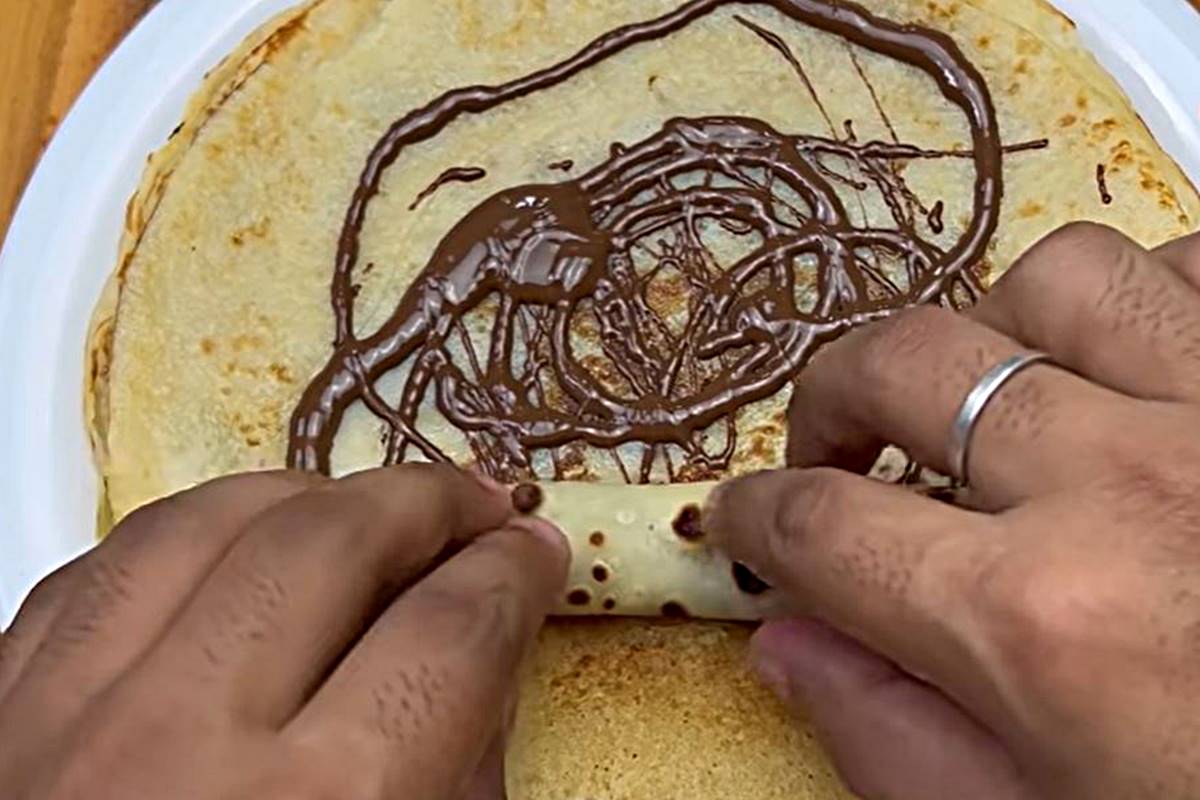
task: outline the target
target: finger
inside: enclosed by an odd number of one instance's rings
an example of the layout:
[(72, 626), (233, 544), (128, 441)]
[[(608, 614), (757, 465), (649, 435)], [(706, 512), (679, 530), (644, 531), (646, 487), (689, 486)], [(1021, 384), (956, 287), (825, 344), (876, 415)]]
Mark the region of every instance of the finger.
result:
[[(303, 473), (279, 471), (223, 478), (149, 505), (133, 513), (74, 568), (70, 589), (11, 691), (8, 719), (37, 719), (43, 735), (69, 724), (86, 702), (110, 685), (152, 646), (199, 583), (227, 551), (249, 521), (267, 507), (326, 479)], [(20, 742), (37, 740), (28, 729), (21, 731)], [(5, 741), (18, 733), (0, 728)]]
[(851, 791), (865, 799), (904, 797), (928, 800), (974, 798), (981, 800), (1019, 800), (1032, 797), (1007, 752), (996, 738), (935, 688), (913, 678), (850, 638), (817, 622), (795, 620), (766, 624), (752, 637), (751, 659), (761, 677), (797, 713), (809, 717)]
[(1163, 244), (1152, 251), (1156, 257), (1160, 258), (1195, 289), (1200, 289), (1200, 232), (1196, 232)]
[(15, 619), (7, 631), (0, 635), (0, 701), (2, 703), (7, 692), (16, 681), (65, 602), (86, 557), (80, 557), (64, 565), (41, 580), (30, 593), (21, 606)]
[(476, 541), (394, 602), (291, 724), (287, 733), (302, 740), (323, 739), (334, 754), (347, 746), (359, 750), (350, 757), (356, 762), (373, 761), (380, 772), (386, 794), (455, 799), (462, 790), (462, 778), (478, 764), (504, 712), (505, 701), (515, 689), (516, 671), (544, 618), (564, 590), (569, 557), (563, 535), (543, 520), (521, 519)]
[(368, 626), (374, 614), (432, 564), (442, 551), (499, 525), (512, 513), (508, 493), (502, 488), (449, 466), (423, 464), (367, 471), (298, 495), (261, 514), (202, 585), (145, 665), (147, 674), (173, 680), (195, 676), (205, 689), (195, 699), (252, 724), (276, 726), (291, 716), (349, 644)]
[[(949, 443), (953, 422), (967, 394), (991, 368), (1025, 349), (1010, 338), (958, 314), (934, 306), (906, 310), (885, 321), (858, 329), (826, 347), (811, 363), (795, 389), (789, 413), (788, 463), (797, 466), (833, 465), (861, 471), (884, 443), (897, 444), (919, 463), (950, 474)], [(1141, 404), (1061, 369), (1037, 364), (1011, 378), (984, 409), (972, 432), (969, 469), (974, 503), (991, 508), (1007, 507), (1030, 496), (1078, 485), (1103, 474), (1108, 467), (1112, 431), (1138, 431), (1145, 413)]]
[(1050, 234), (1024, 254), (968, 315), (1028, 347), (1050, 353), (1059, 364), (1084, 377), (1138, 398), (1169, 401), (1200, 400), (1200, 292), (1157, 256), (1114, 229), (1092, 223), (1075, 223)]
[(1002, 532), (997, 518), (951, 506), (886, 483), (832, 469), (790, 470), (761, 473), (729, 482), (712, 494), (704, 516), (704, 529), (734, 560), (743, 562), (792, 602), (797, 611), (828, 621), (917, 674), (932, 676), (960, 692), (975, 695), (982, 691), (967, 668), (972, 660), (966, 643), (970, 620), (965, 617), (972, 569)]

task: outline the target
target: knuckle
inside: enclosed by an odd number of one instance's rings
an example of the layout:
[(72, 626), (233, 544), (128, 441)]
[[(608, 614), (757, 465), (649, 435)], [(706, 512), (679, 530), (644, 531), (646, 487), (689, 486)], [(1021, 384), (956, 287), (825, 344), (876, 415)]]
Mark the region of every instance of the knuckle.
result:
[(1119, 231), (1101, 224), (1090, 222), (1074, 222), (1051, 233), (1032, 248), (1028, 257), (1021, 259), (1012, 272), (1011, 282), (1024, 289), (1026, 294), (1052, 292), (1056, 301), (1076, 306), (1080, 312), (1099, 311), (1121, 297), (1120, 290), (1132, 282), (1142, 271), (1142, 260), (1138, 257), (1140, 249)]
[(1079, 662), (1078, 654), (1087, 652), (1110, 615), (1105, 591), (1089, 578), (1086, 566), (1050, 562), (1039, 554), (1037, 560), (1011, 552), (994, 557), (980, 573), (973, 596), (982, 603), (981, 616), (985, 635), (1017, 680), (1051, 687), (1071, 685), (1073, 665)]
[(526, 565), (535, 560), (542, 561), (539, 557), (545, 551), (540, 540), (528, 531), (513, 527), (506, 527), (475, 540), (474, 545), (478, 552), (494, 563), (493, 571), (497, 574), (509, 574), (523, 572)]
[(130, 603), (134, 600), (136, 577), (132, 570), (120, 559), (107, 557), (102, 553), (89, 567), (85, 574), (84, 592), (88, 603), (103, 609), (122, 603)]
[(100, 545), (100, 550), (127, 537), (136, 540), (140, 540), (160, 529), (172, 527), (182, 504), (180, 498), (180, 494), (169, 496), (139, 507), (126, 515)]
[(444, 665), (422, 661), (396, 668), (374, 685), (371, 690), (374, 714), (373, 725), (375, 731), (383, 740), (404, 746), (430, 726), (431, 721), (443, 713), (448, 702), (452, 702), (451, 677)]
[[(61, 601), (72, 589), (77, 582), (78, 576), (85, 570), (88, 563), (96, 557), (94, 553), (79, 557), (58, 568), (38, 581), (20, 607), (17, 620), (20, 620), (20, 612), (39, 607), (53, 605)], [(13, 628), (17, 627), (15, 621)], [(0, 637), (0, 643), (4, 638)]]
[(852, 508), (846, 477), (834, 469), (812, 469), (795, 472), (791, 491), (786, 494), (778, 508), (768, 541), (770, 556), (776, 563), (785, 564), (795, 559), (799, 551), (811, 543), (815, 536), (831, 535), (845, 527), (845, 521)]
[(945, 337), (948, 328), (955, 324), (955, 315), (948, 310), (933, 306), (918, 306), (901, 312), (888, 320), (865, 330), (859, 362), (860, 377), (878, 391), (885, 391), (901, 388), (897, 384), (908, 379), (910, 365), (921, 359)]
[(1125, 246), (1129, 240), (1117, 230), (1104, 224), (1088, 221), (1076, 221), (1067, 224), (1051, 232), (1034, 245), (1034, 250), (1041, 252), (1052, 267), (1066, 265), (1070, 266), (1086, 265), (1094, 261), (1103, 261), (1109, 256), (1115, 246)]
[(454, 524), (467, 510), (462, 488), (469, 483), (463, 479), (466, 474), (452, 464), (409, 463), (388, 467), (375, 469), (349, 476), (331, 484), (327, 491), (346, 496), (344, 502), (364, 505), (377, 518), (401, 518), (407, 520), (443, 520)]
[[(289, 546), (297, 533), (324, 543), (341, 555), (352, 557), (375, 551), (380, 537), (395, 533), (384, 503), (376, 494), (351, 484), (341, 486), (331, 483), (309, 491), (293, 506), (281, 507), (275, 520), (285, 547)], [(302, 525), (292, 525), (295, 520), (304, 520)]]
[(519, 651), (533, 615), (527, 609), (526, 598), (510, 575), (473, 571), (449, 585), (426, 587), (421, 604), (429, 619), (436, 619), (438, 627), (454, 642), (454, 648), (473, 653), (486, 653), (493, 659), (506, 657)]
[[(1174, 541), (1180, 552), (1194, 553), (1200, 550), (1200, 510), (1194, 501), (1200, 488), (1200, 455), (1195, 444), (1189, 441), (1177, 441), (1179, 437), (1168, 430), (1157, 435), (1149, 434), (1140, 437), (1128, 436), (1125, 447), (1115, 443), (1106, 451), (1099, 486), (1101, 493), (1100, 500), (1113, 509), (1117, 521), (1126, 522), (1139, 531), (1144, 531), (1152, 523), (1156, 535), (1145, 539), (1162, 545)], [(1161, 442), (1160, 457), (1146, 460), (1144, 446), (1147, 440)], [(1192, 429), (1194, 423), (1183, 429)]]

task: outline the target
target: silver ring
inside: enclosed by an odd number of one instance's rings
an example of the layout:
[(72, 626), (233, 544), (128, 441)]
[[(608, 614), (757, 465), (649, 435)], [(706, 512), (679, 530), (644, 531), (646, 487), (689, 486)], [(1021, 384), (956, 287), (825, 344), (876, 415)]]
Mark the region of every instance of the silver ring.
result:
[(1053, 363), (1052, 357), (1045, 353), (1033, 351), (1013, 356), (1001, 362), (989, 370), (969, 392), (959, 409), (952, 427), (949, 454), (949, 462), (953, 476), (965, 485), (969, 484), (968, 461), (972, 437), (977, 423), (988, 404), (1005, 384), (1023, 370), (1038, 363)]

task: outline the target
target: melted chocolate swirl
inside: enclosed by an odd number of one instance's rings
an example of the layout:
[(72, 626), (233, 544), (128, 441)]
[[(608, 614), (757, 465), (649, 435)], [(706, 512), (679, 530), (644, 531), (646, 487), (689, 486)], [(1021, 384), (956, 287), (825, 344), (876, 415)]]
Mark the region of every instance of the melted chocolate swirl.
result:
[[(612, 448), (633, 441), (647, 445), (635, 477), (613, 452), (626, 480), (648, 481), (655, 454), (673, 444), (685, 459), (678, 467), (665, 455), (670, 480), (703, 477), (727, 466), (734, 450), (736, 410), (781, 390), (820, 346), (852, 328), (914, 303), (973, 301), (980, 289), (972, 273), (996, 227), (1002, 188), (1002, 146), (992, 102), (982, 77), (943, 33), (885, 21), (850, 3), (824, 0), (693, 0), (660, 18), (613, 30), (561, 63), (500, 86), (455, 89), (396, 122), (371, 152), (344, 221), (331, 285), (336, 334), (333, 356), (304, 392), (291, 421), (289, 464), (328, 473), (333, 440), (347, 407), (359, 399), (387, 426), (387, 463), (405, 461), (413, 448), (429, 460), (449, 460), (417, 427), (418, 408), (431, 395), (444, 418), (464, 432), (481, 467), (503, 480), (537, 477), (535, 454), (548, 451), (557, 478), (576, 445)], [(784, 133), (757, 119), (738, 117), (677, 118), (640, 143), (612, 148), (611, 157), (576, 179), (508, 188), (483, 201), (448, 233), (389, 319), (369, 337), (354, 334), (354, 274), (364, 219), (384, 173), (405, 148), (434, 137), (456, 120), (560, 83), (636, 44), (661, 38), (724, 6), (772, 6), (787, 17), (924, 70), (970, 123), (970, 152), (931, 151), (905, 144)], [(973, 210), (963, 234), (946, 250), (918, 234), (913, 208), (920, 205), (893, 166), (900, 160), (965, 156), (974, 162)], [(889, 206), (895, 225), (877, 228), (853, 222), (836, 187), (850, 181), (858, 191), (874, 185)], [(464, 320), (483, 313), (491, 324), (486, 352), (478, 352)], [(409, 370), (399, 397), (383, 397), (375, 383), (401, 365)], [(705, 242), (716, 229), (737, 245), (723, 266)], [(755, 25), (754, 32), (800, 67), (781, 39)], [(852, 164), (859, 179), (848, 178), (830, 165)]]

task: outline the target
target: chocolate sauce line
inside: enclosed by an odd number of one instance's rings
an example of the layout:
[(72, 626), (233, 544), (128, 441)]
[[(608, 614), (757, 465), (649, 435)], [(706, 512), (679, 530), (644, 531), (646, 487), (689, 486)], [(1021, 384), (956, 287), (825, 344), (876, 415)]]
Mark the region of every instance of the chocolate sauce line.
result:
[(867, 90), (876, 111), (886, 128), (893, 143), (899, 145), (900, 139), (890, 118), (883, 106), (874, 84), (869, 80), (858, 56), (850, 46), (846, 45), (847, 52), (856, 73)]
[[(804, 85), (823, 118), (831, 135), (836, 138), (837, 132), (832, 120), (812, 80), (791, 47), (778, 34), (739, 15), (734, 15), (734, 19), (755, 34), (770, 47), (775, 50), (787, 61)], [(841, 175), (825, 165), (818, 163), (818, 168), (825, 176), (850, 186), (856, 190), (855, 199), (862, 219), (865, 225), (868, 217), (866, 205), (861, 193), (867, 189), (867, 185)], [(875, 269), (879, 267), (877, 255), (872, 254)], [(853, 135), (852, 125), (848, 133)]]
[(1050, 145), (1049, 139), (1041, 138), (1020, 143), (1004, 146), (1001, 151), (1005, 154), (1010, 154), (1027, 151), (1045, 149)]
[(927, 217), (927, 221), (932, 231), (936, 234), (941, 234), (944, 230), (943, 214), (944, 210), (944, 201), (938, 200), (930, 211)]
[[(945, 150), (929, 149), (901, 143), (892, 144), (875, 140), (849, 147), (853, 143), (817, 136), (797, 137), (799, 148), (841, 156), (852, 159), (873, 160), (913, 160), (951, 158), (974, 159), (976, 156), (973, 150)], [(1038, 139), (1001, 146), (1001, 154), (1009, 154), (1045, 149), (1049, 147), (1049, 139)]]
[[(436, 461), (446, 456), (416, 428), (417, 411), (429, 390), (443, 418), (463, 431), (483, 468), (500, 478), (533, 476), (532, 453), (550, 448), (557, 475), (561, 448), (583, 444), (609, 448), (636, 441), (646, 446), (637, 478), (647, 480), (658, 452), (676, 477), (668, 443), (688, 455), (682, 479), (726, 466), (734, 451), (736, 409), (774, 394), (796, 374), (820, 344), (908, 304), (950, 300), (955, 286), (974, 297), (970, 268), (981, 259), (997, 224), (1002, 189), (1000, 137), (994, 109), (981, 76), (946, 35), (877, 18), (853, 3), (828, 0), (694, 0), (656, 19), (612, 30), (560, 63), (505, 84), (455, 89), (396, 121), (371, 152), (346, 212), (330, 289), (336, 329), (333, 355), (303, 393), (292, 418), (288, 459), (291, 466), (328, 472), (330, 452), (345, 409), (359, 398), (390, 428), (387, 459), (402, 461), (410, 443)], [(759, 120), (737, 116), (670, 120), (660, 133), (632, 145), (613, 146), (609, 159), (573, 181), (512, 187), (484, 200), (447, 233), (388, 321), (364, 339), (353, 333), (354, 272), (366, 215), (385, 173), (407, 147), (433, 138), (464, 114), (477, 114), (560, 83), (637, 44), (666, 37), (726, 5), (772, 7), (787, 17), (927, 72), (970, 122), (971, 149), (940, 152), (898, 143), (857, 143), (782, 133)], [(948, 251), (922, 239), (905, 223), (899, 198), (912, 195), (896, 171), (883, 168), (892, 159), (970, 157), (975, 165), (971, 222)], [(686, 335), (675, 336), (658, 314), (631, 255), (650, 236), (691, 289)], [(832, 183), (844, 180), (824, 160), (841, 157), (874, 180), (897, 221), (897, 230), (853, 226)], [(470, 375), (457, 366), (446, 342), (490, 296), (499, 296), (486, 360), (469, 349)], [(698, 227), (706, 221), (759, 238), (757, 248), (723, 272)], [(575, 329), (587, 319), (599, 332), (599, 350), (627, 388), (599, 379), (574, 347)], [(886, 254), (907, 265), (907, 289), (861, 264), (860, 250)], [(799, 258), (815, 259), (815, 290), (811, 308), (797, 307), (795, 269)], [(406, 363), (412, 365), (394, 409), (373, 388), (380, 376)], [(724, 419), (728, 430), (721, 453), (706, 452), (701, 432)], [(778, 192), (786, 186), (808, 207), (781, 217)], [(766, 44), (785, 54), (790, 51), (777, 35), (739, 16)], [(672, 182), (704, 170), (704, 185), (681, 188)], [(802, 65), (797, 75), (821, 103)], [(544, 390), (543, 380), (555, 386), (555, 407)], [(732, 179), (733, 186), (710, 182), (713, 174)], [(619, 453), (612, 451), (622, 472), (630, 479)], [(524, 342), (519, 360), (513, 343)]]
[(836, 128), (812, 80), (792, 49), (778, 34), (759, 25), (740, 15), (734, 15), (734, 19), (739, 23), (750, 30), (769, 46), (782, 55), (800, 79), (825, 121), (831, 135), (836, 136)]
[(471, 183), (485, 178), (488, 173), (481, 167), (451, 167), (442, 172), (433, 182), (419, 193), (408, 207), (408, 211), (414, 211), (429, 197), (433, 195), (436, 191), (448, 183), (455, 182)]
[(1101, 201), (1103, 205), (1110, 205), (1114, 199), (1109, 190), (1107, 185), (1106, 170), (1105, 164), (1099, 163), (1096, 168), (1096, 182)]

